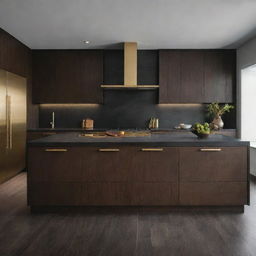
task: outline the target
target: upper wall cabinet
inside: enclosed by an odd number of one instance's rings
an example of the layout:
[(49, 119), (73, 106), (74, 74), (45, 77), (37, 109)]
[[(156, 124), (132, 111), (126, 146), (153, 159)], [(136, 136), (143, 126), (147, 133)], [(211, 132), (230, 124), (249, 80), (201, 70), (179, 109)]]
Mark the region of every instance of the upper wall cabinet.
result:
[(103, 52), (99, 50), (37, 50), (33, 52), (33, 103), (102, 103), (102, 91), (100, 87), (103, 81)]
[(235, 77), (236, 55), (234, 50), (161, 50), (159, 54), (159, 82), (160, 86), (159, 93), (159, 103), (190, 103), (229, 102), (233, 102), (233, 96), (235, 85)]

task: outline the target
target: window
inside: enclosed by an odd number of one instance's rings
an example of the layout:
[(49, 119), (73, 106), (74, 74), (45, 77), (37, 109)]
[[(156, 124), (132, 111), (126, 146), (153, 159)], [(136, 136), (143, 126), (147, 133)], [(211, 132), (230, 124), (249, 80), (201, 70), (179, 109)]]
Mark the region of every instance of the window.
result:
[(246, 68), (241, 71), (241, 139), (256, 143), (256, 65), (252, 65), (252, 66)]

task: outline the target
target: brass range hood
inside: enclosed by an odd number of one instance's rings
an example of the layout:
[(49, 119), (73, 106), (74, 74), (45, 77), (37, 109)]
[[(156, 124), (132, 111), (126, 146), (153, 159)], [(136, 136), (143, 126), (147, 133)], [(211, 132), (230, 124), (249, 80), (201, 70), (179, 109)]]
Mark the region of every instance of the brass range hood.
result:
[(101, 85), (102, 88), (115, 89), (154, 89), (159, 88), (159, 85), (138, 85), (137, 82), (137, 43), (135, 42), (125, 42), (124, 45), (124, 85)]

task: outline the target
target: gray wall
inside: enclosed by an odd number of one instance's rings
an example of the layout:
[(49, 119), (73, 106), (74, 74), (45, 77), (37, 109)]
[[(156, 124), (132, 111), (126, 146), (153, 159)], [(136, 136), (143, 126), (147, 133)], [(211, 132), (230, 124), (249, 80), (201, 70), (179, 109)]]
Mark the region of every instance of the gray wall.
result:
[(237, 50), (237, 122), (238, 136), (241, 137), (241, 96), (240, 98), (241, 92), (241, 70), (244, 68), (248, 67), (248, 66), (256, 64), (256, 37), (247, 42), (239, 48)]

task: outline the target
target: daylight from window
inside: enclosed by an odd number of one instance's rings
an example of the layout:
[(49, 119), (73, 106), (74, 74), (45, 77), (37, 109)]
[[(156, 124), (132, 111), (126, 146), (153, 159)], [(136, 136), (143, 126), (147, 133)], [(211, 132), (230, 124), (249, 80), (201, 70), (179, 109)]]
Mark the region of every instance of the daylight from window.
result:
[(256, 144), (256, 65), (253, 65), (242, 70), (241, 73), (241, 128), (241, 137), (243, 140), (247, 140), (251, 142)]

